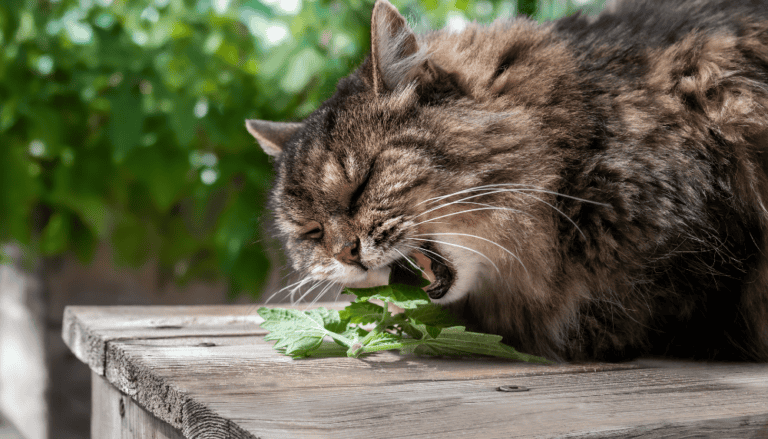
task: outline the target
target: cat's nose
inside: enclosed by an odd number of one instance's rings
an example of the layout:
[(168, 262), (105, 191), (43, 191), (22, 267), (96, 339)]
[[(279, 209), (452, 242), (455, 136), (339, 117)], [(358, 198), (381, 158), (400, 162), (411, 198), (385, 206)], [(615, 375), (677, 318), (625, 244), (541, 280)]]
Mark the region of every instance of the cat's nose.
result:
[(343, 263), (351, 265), (356, 265), (364, 269), (368, 269), (361, 263), (360, 246), (360, 242), (359, 237), (353, 241), (347, 242), (344, 246), (340, 252), (334, 255), (335, 259)]

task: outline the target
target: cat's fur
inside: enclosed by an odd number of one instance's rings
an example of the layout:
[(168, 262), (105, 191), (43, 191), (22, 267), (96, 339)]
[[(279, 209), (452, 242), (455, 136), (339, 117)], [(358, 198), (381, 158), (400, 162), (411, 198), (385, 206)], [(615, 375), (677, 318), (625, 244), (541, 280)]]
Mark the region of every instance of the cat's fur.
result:
[(575, 16), (539, 26), (524, 18), (496, 22), (487, 27), (471, 23), (463, 32), (439, 31), (416, 36), (391, 3), (378, 0), (372, 18), (372, 52), (359, 69), (339, 82), (336, 93), (302, 123), (284, 124), (251, 120), (246, 127), (275, 159), (277, 178), (270, 198), (278, 232), (294, 267), (314, 278), (350, 284), (385, 282), (389, 267), (416, 248), (431, 258), (438, 280), (429, 294), (473, 324), (474, 329), (503, 335), (506, 342), (523, 351), (556, 359), (622, 360), (647, 352), (697, 358), (768, 360), (768, 0), (637, 0), (616, 4), (596, 18)]

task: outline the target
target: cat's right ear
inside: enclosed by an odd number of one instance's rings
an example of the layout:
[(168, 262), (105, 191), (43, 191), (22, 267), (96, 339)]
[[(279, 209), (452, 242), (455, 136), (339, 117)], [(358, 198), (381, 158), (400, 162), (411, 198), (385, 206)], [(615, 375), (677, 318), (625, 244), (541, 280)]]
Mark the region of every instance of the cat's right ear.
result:
[(375, 94), (393, 90), (400, 84), (414, 79), (415, 74), (422, 66), (426, 58), (425, 51), (420, 50), (415, 34), (408, 25), (405, 19), (393, 5), (386, 0), (377, 0), (373, 9), (371, 24), (371, 69), (370, 73)]
[(246, 120), (246, 128), (251, 135), (255, 138), (264, 151), (269, 155), (277, 158), (282, 152), (286, 143), (297, 131), (303, 127), (302, 123), (264, 121), (255, 119)]

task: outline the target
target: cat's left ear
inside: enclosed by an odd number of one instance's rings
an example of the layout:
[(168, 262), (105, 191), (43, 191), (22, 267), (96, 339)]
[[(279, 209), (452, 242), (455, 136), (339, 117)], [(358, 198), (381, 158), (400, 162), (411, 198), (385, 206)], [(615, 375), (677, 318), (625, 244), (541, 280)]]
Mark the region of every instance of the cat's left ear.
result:
[(279, 156), (282, 152), (287, 141), (299, 130), (303, 127), (303, 123), (277, 122), (252, 119), (246, 121), (246, 127), (249, 133), (254, 137), (265, 152), (269, 155), (275, 157)]
[(426, 52), (419, 47), (416, 36), (404, 18), (394, 6), (386, 0), (377, 0), (373, 8), (371, 27), (371, 72), (374, 91), (377, 95), (383, 92), (394, 90), (399, 84), (412, 81), (423, 68), (426, 61)]

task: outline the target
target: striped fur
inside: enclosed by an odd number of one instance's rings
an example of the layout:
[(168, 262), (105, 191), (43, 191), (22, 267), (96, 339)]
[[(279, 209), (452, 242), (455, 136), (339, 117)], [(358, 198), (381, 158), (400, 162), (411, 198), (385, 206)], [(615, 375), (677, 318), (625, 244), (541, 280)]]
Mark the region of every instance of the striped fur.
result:
[[(277, 231), (295, 268), (316, 279), (358, 285), (384, 282), (391, 266), (419, 247), (440, 268), (446, 289), (429, 293), (478, 329), (499, 334), (520, 350), (563, 360), (624, 360), (646, 352), (696, 358), (768, 360), (768, 66), (768, 3), (764, 0), (645, 0), (617, 2), (597, 18), (575, 16), (539, 26), (523, 18), (498, 21), (486, 27), (474, 23), (458, 34), (441, 30), (417, 36), (388, 1), (378, 0), (372, 18), (372, 54), (359, 69), (339, 82), (336, 93), (301, 124), (279, 125), (250, 120), (248, 127), (276, 158), (276, 181), (270, 198)], [(336, 257), (352, 245), (359, 250), (360, 264), (346, 264)]]

